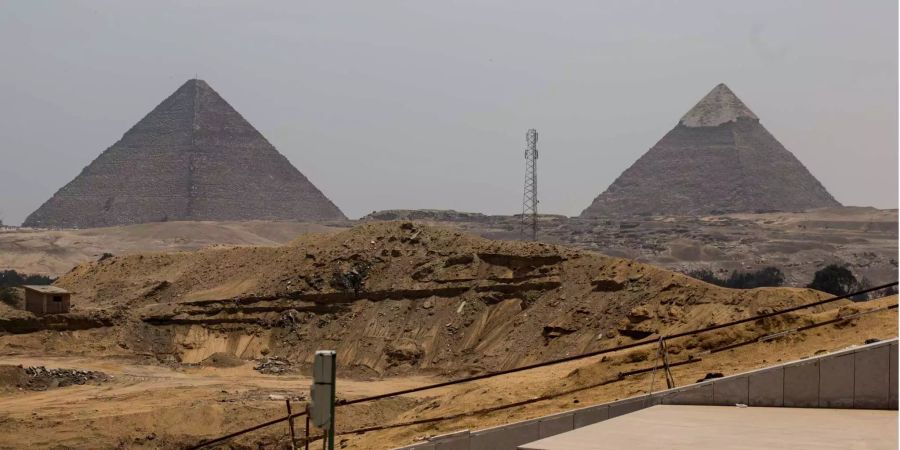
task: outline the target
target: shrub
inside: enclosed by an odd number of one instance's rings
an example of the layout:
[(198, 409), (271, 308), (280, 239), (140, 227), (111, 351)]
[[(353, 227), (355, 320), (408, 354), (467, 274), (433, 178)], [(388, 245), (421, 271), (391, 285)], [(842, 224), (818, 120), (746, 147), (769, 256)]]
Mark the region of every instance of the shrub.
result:
[(880, 298), (899, 294), (898, 293), (898, 286), (889, 286), (889, 287), (869, 293), (869, 298), (872, 299)]
[(729, 278), (727, 283), (729, 287), (741, 289), (750, 289), (760, 287), (776, 287), (784, 285), (784, 276), (780, 269), (773, 267), (766, 267), (755, 272), (739, 273), (734, 271)]
[(20, 298), (17, 292), (13, 288), (9, 287), (0, 288), (0, 302), (4, 303), (14, 308), (20, 308)]
[(720, 278), (708, 269), (702, 269), (688, 273), (689, 276), (705, 282), (728, 288), (743, 289), (751, 289), (761, 287), (776, 287), (784, 285), (784, 276), (780, 269), (773, 267), (767, 267), (753, 272), (741, 272), (733, 271), (728, 278)]
[(15, 308), (19, 308), (21, 299), (19, 293), (13, 288), (20, 285), (47, 285), (52, 284), (55, 279), (44, 275), (28, 275), (20, 274), (14, 270), (0, 271), (0, 301)]
[(687, 275), (696, 279), (712, 284), (723, 286), (726, 281), (717, 277), (711, 270), (707, 269), (700, 269), (687, 273)]
[(812, 281), (807, 287), (818, 290), (838, 296), (842, 296), (850, 293), (860, 288), (861, 284), (847, 267), (835, 264), (832, 264), (816, 272)]

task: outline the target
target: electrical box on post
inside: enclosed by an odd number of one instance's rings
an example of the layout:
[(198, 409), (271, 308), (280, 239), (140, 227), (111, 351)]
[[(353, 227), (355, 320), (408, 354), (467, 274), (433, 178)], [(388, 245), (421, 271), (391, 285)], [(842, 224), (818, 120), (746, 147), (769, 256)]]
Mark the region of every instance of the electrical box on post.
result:
[(329, 350), (321, 350), (316, 352), (313, 368), (313, 383), (311, 387), (309, 408), (310, 420), (318, 427), (330, 430), (334, 411), (335, 385), (336, 352)]

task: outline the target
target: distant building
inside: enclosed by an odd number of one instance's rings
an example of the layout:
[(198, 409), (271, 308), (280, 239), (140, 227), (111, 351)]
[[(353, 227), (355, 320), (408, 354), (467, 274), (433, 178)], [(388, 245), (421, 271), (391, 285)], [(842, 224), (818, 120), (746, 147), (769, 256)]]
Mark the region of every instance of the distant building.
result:
[(65, 313), (69, 312), (71, 292), (55, 286), (45, 285), (24, 285), (25, 295), (25, 309), (37, 315)]
[(343, 213), (226, 101), (204, 81), (193, 79), (188, 81), (125, 133), (120, 140), (103, 152), (24, 221), (23, 227), (50, 228), (85, 228), (169, 221), (270, 220), (326, 221), (347, 219)]
[(800, 211), (841, 206), (799, 160), (765, 129), (756, 115), (724, 84), (720, 84), (684, 115), (675, 127), (625, 171), (581, 213), (581, 218), (593, 218), (639, 216), (700, 216), (745, 212)]

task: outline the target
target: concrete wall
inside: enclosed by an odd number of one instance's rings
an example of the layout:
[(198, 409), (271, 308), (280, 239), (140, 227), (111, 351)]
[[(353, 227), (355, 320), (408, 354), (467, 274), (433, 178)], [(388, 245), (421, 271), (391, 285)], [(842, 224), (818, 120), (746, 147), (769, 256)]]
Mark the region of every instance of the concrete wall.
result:
[(574, 410), (530, 420), (472, 432), (467, 430), (429, 438), (426, 442), (411, 444), (401, 450), (513, 450), (524, 444), (659, 404), (696, 405), (735, 405), (816, 408), (898, 409), (898, 340), (894, 339), (854, 348), (664, 391)]

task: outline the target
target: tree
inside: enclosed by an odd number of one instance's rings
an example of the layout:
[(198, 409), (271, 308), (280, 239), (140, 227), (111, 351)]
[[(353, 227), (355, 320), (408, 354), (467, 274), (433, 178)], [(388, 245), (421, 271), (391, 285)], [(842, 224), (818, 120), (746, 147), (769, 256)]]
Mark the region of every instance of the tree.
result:
[(6, 270), (4, 271), (0, 271), (0, 287), (7, 287), (19, 285), (24, 283), (24, 278), (20, 275), (14, 270)]
[(734, 270), (726, 283), (728, 287), (740, 289), (751, 289), (759, 287), (776, 287), (784, 285), (784, 276), (780, 269), (773, 267), (766, 267), (757, 271), (753, 272), (740, 273)]
[(13, 288), (9, 287), (0, 287), (0, 301), (10, 306), (15, 308), (19, 308), (19, 295)]
[(724, 286), (725, 281), (717, 277), (711, 270), (707, 269), (701, 269), (690, 272), (686, 274), (691, 277), (708, 283), (717, 285)]
[(0, 272), (0, 301), (14, 307), (19, 308), (20, 297), (14, 287), (21, 285), (50, 285), (56, 279), (42, 275), (28, 275), (20, 274), (14, 270), (5, 270)]
[(784, 276), (781, 270), (775, 267), (770, 266), (753, 272), (741, 272), (733, 271), (728, 278), (720, 278), (709, 269), (700, 269), (687, 274), (692, 277), (708, 283), (724, 287), (738, 289), (751, 289), (761, 287), (776, 287), (784, 285)]
[(17, 286), (25, 284), (30, 285), (47, 285), (52, 284), (55, 279), (44, 275), (28, 275), (20, 274), (14, 270), (6, 270), (4, 271), (0, 271), (0, 288)]
[(832, 264), (816, 272), (812, 281), (807, 287), (829, 293), (838, 296), (842, 296), (850, 293), (859, 288), (860, 284), (851, 271), (847, 267), (834, 264)]

